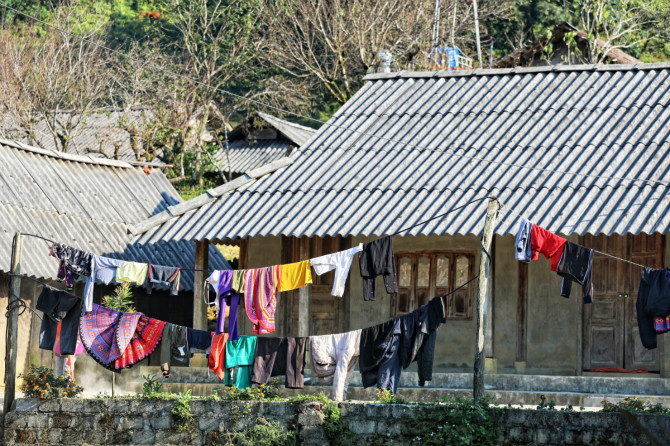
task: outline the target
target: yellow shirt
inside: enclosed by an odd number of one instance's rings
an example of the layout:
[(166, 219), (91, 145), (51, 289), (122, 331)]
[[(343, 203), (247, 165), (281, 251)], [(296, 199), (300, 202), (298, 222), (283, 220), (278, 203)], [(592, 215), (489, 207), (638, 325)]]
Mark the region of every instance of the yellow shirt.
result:
[(125, 262), (122, 266), (118, 267), (116, 273), (116, 281), (120, 283), (125, 282), (131, 282), (135, 283), (139, 286), (143, 285), (148, 274), (148, 264), (135, 262)]
[(312, 283), (311, 271), (309, 259), (304, 261), (290, 264), (281, 265), (281, 272), (279, 284), (279, 291), (281, 292), (291, 290), (302, 287), (308, 284)]

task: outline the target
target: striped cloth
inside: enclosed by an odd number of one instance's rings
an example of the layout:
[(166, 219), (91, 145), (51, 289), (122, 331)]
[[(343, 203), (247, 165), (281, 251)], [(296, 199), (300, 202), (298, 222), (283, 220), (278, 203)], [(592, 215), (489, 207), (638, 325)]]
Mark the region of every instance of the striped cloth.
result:
[(266, 334), (275, 332), (275, 313), (277, 301), (277, 293), (279, 281), (281, 273), (281, 265), (253, 269), (248, 269), (245, 274), (245, 306), (247, 314), (253, 325), (252, 330), (253, 334)]

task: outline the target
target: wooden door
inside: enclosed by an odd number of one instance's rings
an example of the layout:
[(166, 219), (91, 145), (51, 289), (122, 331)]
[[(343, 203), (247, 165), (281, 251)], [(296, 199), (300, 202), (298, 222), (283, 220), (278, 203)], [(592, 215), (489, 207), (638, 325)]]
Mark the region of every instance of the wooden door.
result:
[[(319, 335), (343, 332), (348, 329), (344, 316), (345, 302), (348, 298), (348, 279), (343, 297), (336, 297), (331, 295), (335, 275), (335, 271), (331, 271), (318, 277), (312, 270), (313, 283), (311, 287), (311, 309), (310, 334)], [(310, 239), (310, 258), (316, 257), (340, 251), (346, 249), (344, 244), (346, 240), (339, 236), (334, 237), (314, 238)], [(357, 267), (357, 262), (352, 262), (353, 267)]]
[[(306, 286), (309, 294), (309, 335), (329, 334), (347, 331), (348, 327), (345, 316), (349, 290), (348, 280), (343, 297), (335, 297), (331, 295), (335, 272), (333, 271), (317, 276), (312, 269), (313, 284)], [(290, 263), (305, 260), (346, 249), (347, 240), (338, 236), (321, 238), (317, 237), (309, 238), (282, 237), (282, 263)], [(308, 311), (299, 307), (298, 289), (282, 293), (279, 298), (284, 309), (283, 314), (284, 321), (281, 335), (288, 336), (298, 336), (299, 317), (301, 310)]]
[[(625, 271), (626, 267), (624, 263), (601, 254), (594, 253), (592, 268), (592, 275), (594, 286), (594, 294), (593, 303), (584, 305), (584, 351), (583, 366), (585, 370), (603, 367), (624, 367), (624, 298), (622, 294), (627, 288)], [(607, 237), (603, 235), (595, 237), (587, 235), (583, 239), (582, 244), (587, 247), (619, 257), (624, 257), (623, 237), (615, 236)], [(573, 292), (571, 298), (581, 299), (578, 285), (573, 284)]]
[[(602, 254), (594, 253), (593, 264), (594, 302), (584, 306), (584, 332), (583, 365), (585, 370), (603, 367), (621, 367), (631, 369), (644, 368), (654, 372), (660, 370), (659, 350), (647, 350), (641, 345), (637, 324), (635, 305), (641, 272), (640, 268)], [(662, 236), (657, 234), (650, 236), (642, 234), (635, 236), (631, 235), (623, 236), (614, 235), (584, 236), (581, 241), (583, 245), (608, 254), (653, 267), (659, 267), (662, 259), (663, 243)]]
[[(643, 347), (640, 340), (635, 304), (637, 299), (641, 272), (641, 268), (634, 265), (627, 264), (628, 274), (630, 278), (630, 297), (626, 299), (626, 324), (625, 367), (631, 369), (638, 369), (643, 368), (652, 371), (660, 370), (660, 349), (649, 350)], [(650, 236), (627, 236), (629, 251), (629, 260), (649, 267), (662, 268), (663, 238), (660, 234), (654, 234)]]

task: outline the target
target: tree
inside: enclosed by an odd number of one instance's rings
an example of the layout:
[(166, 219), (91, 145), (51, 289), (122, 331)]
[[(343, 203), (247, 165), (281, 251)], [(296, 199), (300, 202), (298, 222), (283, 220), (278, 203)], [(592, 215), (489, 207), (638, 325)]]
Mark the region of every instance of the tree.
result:
[[(326, 100), (343, 104), (356, 92), (364, 75), (379, 66), (381, 55), (387, 52), (393, 56), (395, 69), (430, 69), (429, 53), (435, 3), (430, 1), (409, 3), (405, 0), (267, 0), (268, 18), (267, 59), (290, 78), (307, 80), (311, 94), (316, 95), (323, 90)], [(452, 17), (455, 9), (457, 16), (453, 39), (461, 49), (467, 52), (475, 47), (472, 3), (468, 0), (449, 0), (440, 2), (442, 20), (439, 24), (442, 38), (440, 44), (451, 44)], [(480, 6), (480, 19), (484, 23), (512, 15), (511, 2), (484, 0)], [(487, 33), (485, 29), (483, 33), (486, 39)]]
[[(47, 132), (58, 150), (65, 151), (72, 149), (79, 151), (78, 147), (73, 147), (75, 135), (92, 109), (104, 105), (109, 81), (107, 66), (108, 55), (95, 44), (100, 42), (105, 29), (101, 26), (93, 26), (90, 31), (84, 32), (83, 36), (88, 42), (47, 27), (43, 28), (30, 24), (22, 27), (19, 32), (2, 31), (0, 50), (1, 87), (4, 92), (4, 110), (23, 135), (34, 144), (40, 145), (37, 131)], [(52, 19), (54, 26), (71, 31), (78, 29), (79, 19), (75, 14), (76, 8), (59, 8), (54, 13)]]
[(642, 37), (640, 33), (646, 25), (650, 24), (651, 20), (645, 22), (645, 3), (634, 0), (580, 0), (575, 3), (575, 13), (579, 19), (579, 27), (587, 34), (588, 44), (587, 57), (589, 63), (602, 63), (608, 52), (613, 49), (626, 49), (639, 44), (652, 36)]

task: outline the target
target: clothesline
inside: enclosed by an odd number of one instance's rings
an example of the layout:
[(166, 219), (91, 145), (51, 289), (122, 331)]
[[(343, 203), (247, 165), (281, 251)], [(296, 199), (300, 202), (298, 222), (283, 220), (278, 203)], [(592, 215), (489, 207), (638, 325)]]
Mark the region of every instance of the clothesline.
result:
[[(623, 262), (628, 263), (641, 268), (648, 268), (648, 266), (637, 263), (630, 260), (609, 254), (592, 248), (588, 248), (593, 250), (593, 252), (612, 258)], [(532, 220), (523, 216), (520, 214), (509, 209), (508, 213), (531, 222)]]

